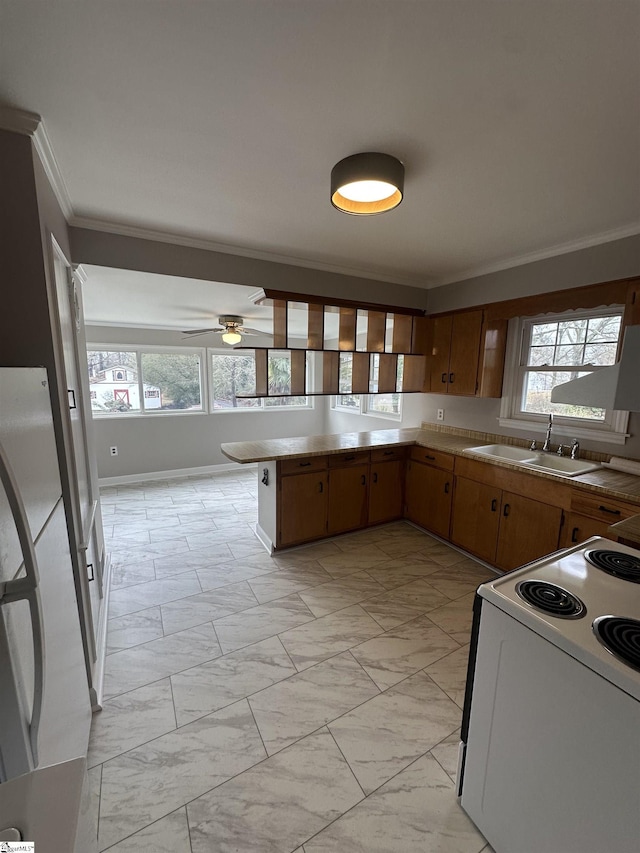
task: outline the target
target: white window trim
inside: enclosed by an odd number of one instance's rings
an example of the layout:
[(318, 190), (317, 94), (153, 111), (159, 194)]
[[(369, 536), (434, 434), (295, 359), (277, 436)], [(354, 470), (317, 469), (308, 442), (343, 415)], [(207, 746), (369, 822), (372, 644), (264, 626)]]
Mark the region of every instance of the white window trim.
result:
[[(609, 313), (620, 313), (622, 306), (607, 306), (607, 308), (566, 312), (562, 314), (545, 314), (534, 317), (515, 318), (509, 321), (505, 363), (504, 388), (498, 421), (500, 426), (511, 429), (526, 430), (536, 433), (545, 434), (549, 417), (545, 414), (518, 414), (521, 396), (521, 377), (520, 366), (525, 323), (540, 321), (553, 322), (560, 317), (582, 317), (603, 316)], [(591, 425), (580, 419), (567, 418), (554, 415), (553, 427), (555, 435), (560, 434), (571, 438), (590, 439), (604, 443), (624, 445), (630, 435), (627, 431), (629, 418), (629, 411), (608, 411), (606, 424), (595, 422)]]
[[(100, 351), (109, 352), (118, 351), (135, 353), (138, 378), (138, 390), (141, 407), (140, 411), (112, 413), (99, 411), (92, 409), (92, 417), (103, 419), (125, 419), (156, 417), (188, 416), (207, 415), (209, 406), (207, 374), (205, 365), (206, 353), (206, 348), (157, 345), (149, 345), (114, 343), (99, 343), (87, 342), (85, 351)], [(145, 352), (164, 354), (196, 354), (200, 356), (200, 374), (201, 408), (196, 410), (177, 410), (173, 409), (159, 410), (144, 410), (144, 384), (142, 374), (142, 368), (140, 355)]]
[[(211, 369), (211, 356), (215, 354), (228, 355), (234, 350), (217, 347), (208, 347), (207, 351), (207, 364), (206, 369), (208, 378), (207, 382), (209, 401), (209, 413), (215, 415), (225, 415), (243, 413), (250, 413), (254, 414), (280, 412), (303, 412), (314, 409), (314, 397), (310, 395), (290, 395), (293, 396), (305, 396), (307, 401), (305, 405), (265, 406), (266, 397), (254, 398), (260, 400), (260, 405), (255, 407), (244, 407), (214, 408), (213, 373)], [(309, 371), (307, 379), (307, 387), (313, 387), (313, 360), (307, 362)]]

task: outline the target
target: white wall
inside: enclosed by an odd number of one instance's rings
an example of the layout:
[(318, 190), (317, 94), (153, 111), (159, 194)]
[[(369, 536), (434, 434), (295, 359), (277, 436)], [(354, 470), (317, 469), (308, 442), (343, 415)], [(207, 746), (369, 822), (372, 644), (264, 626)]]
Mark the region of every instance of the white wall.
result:
[[(165, 413), (154, 415), (111, 417), (93, 417), (99, 478), (103, 478), (200, 467), (231, 462), (220, 450), (220, 443), (228, 442), (318, 434), (325, 432), (326, 397), (314, 398), (314, 408), (281, 412), (276, 410), (254, 411), (223, 411), (210, 414), (181, 414)], [(89, 344), (97, 343), (127, 345), (195, 346), (196, 341), (184, 340), (180, 332), (95, 326), (87, 326), (86, 333)], [(118, 446), (118, 457), (109, 456), (109, 447)], [(199, 342), (211, 343), (209, 338), (199, 338)]]

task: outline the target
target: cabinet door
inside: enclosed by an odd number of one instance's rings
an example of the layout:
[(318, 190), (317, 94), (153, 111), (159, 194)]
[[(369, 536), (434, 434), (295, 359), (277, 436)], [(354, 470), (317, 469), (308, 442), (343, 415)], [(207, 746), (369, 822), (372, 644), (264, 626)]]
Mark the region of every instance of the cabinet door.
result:
[(396, 519), (402, 517), (403, 501), (404, 460), (377, 463), (371, 467), (371, 478), (369, 496), (369, 506), (368, 519), (370, 525)]
[(453, 515), (451, 533), (451, 541), (490, 563), (495, 561), (498, 533), (500, 524), (501, 490), (463, 477), (456, 477), (453, 504)]
[(337, 468), (330, 471), (329, 476), (328, 534), (332, 535), (366, 526), (367, 520), (369, 465), (359, 464), (344, 468)]
[(326, 471), (284, 476), (280, 481), (278, 514), (279, 518), (278, 533), (278, 546), (285, 546), (326, 536), (328, 497), (328, 480)]
[(541, 502), (510, 493), (504, 492), (502, 496), (502, 503), (496, 564), (501, 568), (508, 570), (515, 568), (557, 550), (562, 519), (562, 509)]
[(480, 342), (482, 326), (482, 311), (473, 311), (453, 315), (452, 324), (448, 382), (447, 390), (449, 394), (460, 395), (475, 395), (480, 351)]
[(584, 541), (588, 538), (595, 535), (608, 538), (612, 538), (608, 531), (609, 525), (608, 523), (575, 513), (570, 512), (565, 514), (560, 539), (560, 547), (566, 548)]
[(432, 345), (427, 360), (429, 375), (429, 381), (426, 386), (431, 392), (446, 393), (448, 380), (452, 326), (452, 316), (444, 316), (431, 319), (432, 327), (430, 337)]
[(444, 538), (448, 538), (450, 521), (453, 486), (453, 473), (430, 466), (410, 461), (407, 471), (406, 496), (406, 516), (416, 523)]

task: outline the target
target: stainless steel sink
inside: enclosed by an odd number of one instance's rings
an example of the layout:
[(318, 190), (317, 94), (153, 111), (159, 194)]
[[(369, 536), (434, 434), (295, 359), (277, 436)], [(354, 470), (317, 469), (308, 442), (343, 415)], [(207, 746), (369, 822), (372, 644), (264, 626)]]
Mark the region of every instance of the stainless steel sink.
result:
[(599, 463), (559, 456), (549, 453), (536, 452), (529, 449), (508, 445), (493, 444), (465, 449), (465, 453), (506, 461), (528, 468), (567, 477), (574, 477), (596, 469), (600, 467)]

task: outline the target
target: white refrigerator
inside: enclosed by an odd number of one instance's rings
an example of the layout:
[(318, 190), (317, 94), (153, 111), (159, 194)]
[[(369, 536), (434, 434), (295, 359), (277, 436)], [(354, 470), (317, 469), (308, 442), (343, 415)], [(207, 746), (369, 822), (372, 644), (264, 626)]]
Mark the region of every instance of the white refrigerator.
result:
[(58, 465), (46, 370), (42, 368), (0, 368), (0, 841), (35, 841), (35, 849), (54, 853), (89, 853), (95, 849), (95, 829), (89, 806), (86, 759), (91, 713), (87, 676)]

